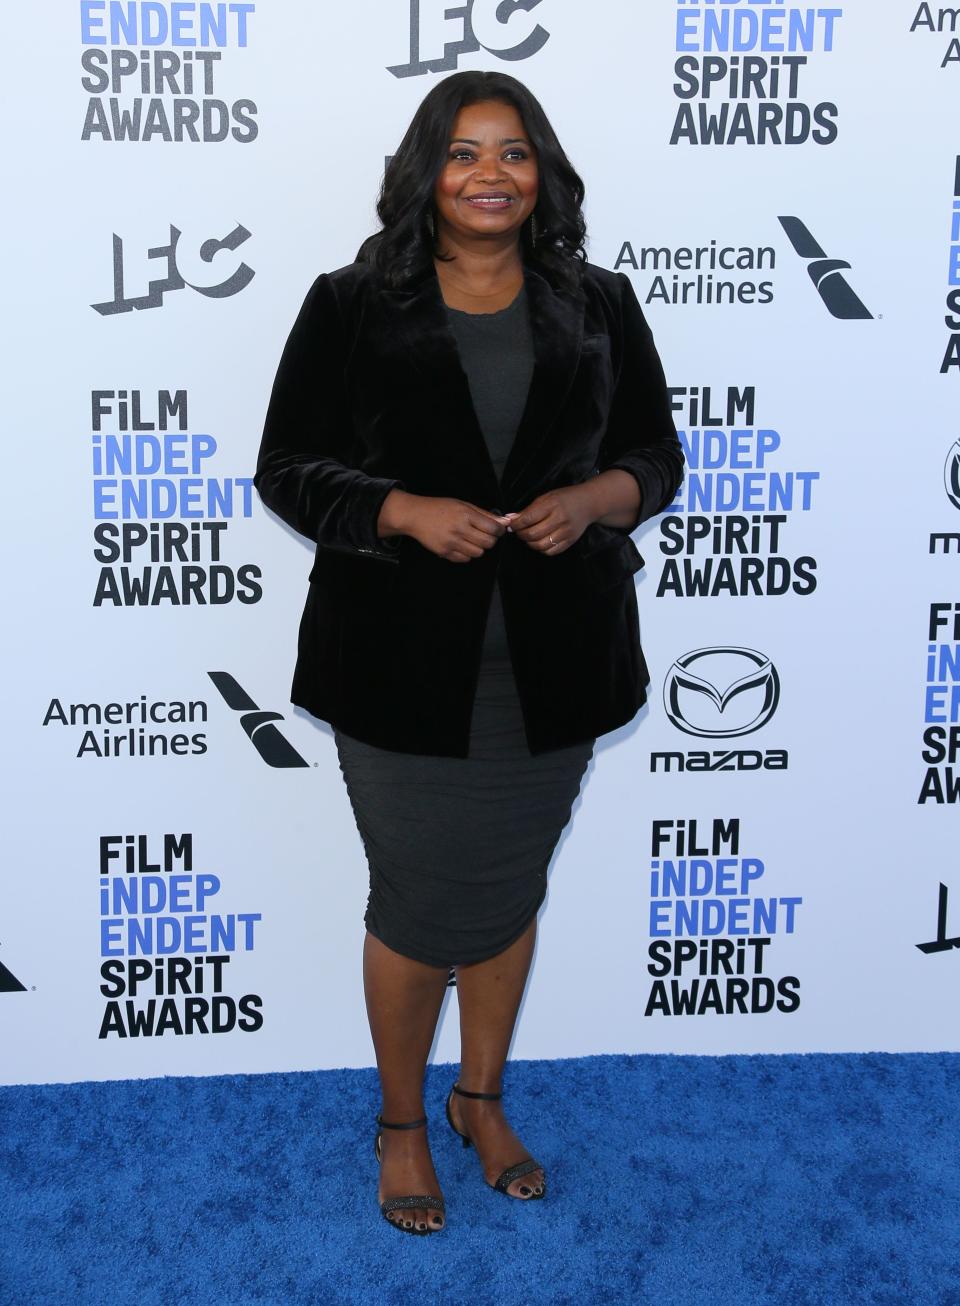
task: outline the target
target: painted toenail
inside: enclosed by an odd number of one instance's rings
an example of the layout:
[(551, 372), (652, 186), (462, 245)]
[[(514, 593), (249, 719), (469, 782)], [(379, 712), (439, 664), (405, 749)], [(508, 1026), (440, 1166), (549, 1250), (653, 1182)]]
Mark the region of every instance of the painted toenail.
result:
[(525, 1196), (529, 1195), (531, 1191), (529, 1187), (521, 1185), (520, 1189), (520, 1193)]

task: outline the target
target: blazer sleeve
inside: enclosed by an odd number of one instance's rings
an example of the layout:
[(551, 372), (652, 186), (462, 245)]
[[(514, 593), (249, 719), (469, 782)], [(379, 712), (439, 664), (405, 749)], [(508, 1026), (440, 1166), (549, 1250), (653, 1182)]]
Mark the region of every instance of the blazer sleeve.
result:
[(399, 541), (377, 538), (377, 521), (383, 501), (392, 488), (403, 486), (399, 480), (368, 475), (353, 464), (358, 461), (345, 379), (346, 343), (336, 297), (328, 275), (323, 273), (312, 284), (283, 349), (269, 403), (253, 482), (263, 502), (289, 525), (324, 548), (397, 562), (399, 554)]
[(621, 286), (619, 367), (606, 430), (600, 447), (597, 466), (599, 472), (619, 468), (632, 473), (640, 488), (640, 505), (636, 521), (627, 529), (630, 533), (644, 521), (664, 510), (676, 494), (683, 480), (684, 457), (673, 419), (665, 376), (650, 330), (630, 280), (624, 273), (617, 273)]

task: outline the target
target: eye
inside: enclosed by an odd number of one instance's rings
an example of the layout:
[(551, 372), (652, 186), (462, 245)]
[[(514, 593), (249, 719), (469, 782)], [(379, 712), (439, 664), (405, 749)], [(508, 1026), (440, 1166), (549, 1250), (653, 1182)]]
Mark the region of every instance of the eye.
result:
[[(475, 158), (474, 152), (464, 147), (462, 147), (450, 152), (449, 159), (458, 161), (464, 158), (471, 160)], [(505, 153), (505, 157), (513, 157), (515, 160), (522, 161), (528, 158), (528, 152), (520, 147), (510, 147)]]

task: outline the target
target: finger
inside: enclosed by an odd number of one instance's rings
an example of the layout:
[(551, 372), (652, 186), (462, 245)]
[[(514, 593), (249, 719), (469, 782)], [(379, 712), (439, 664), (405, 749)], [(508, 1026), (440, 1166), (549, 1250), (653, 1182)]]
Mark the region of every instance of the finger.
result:
[(467, 517), (466, 525), (476, 531), (481, 532), (493, 539), (499, 538), (504, 532), (505, 524), (495, 518), (485, 516), (481, 517)]
[(554, 539), (559, 539), (564, 530), (565, 522), (554, 518), (549, 518), (545, 521), (530, 529), (524, 536), (528, 543), (540, 543), (548, 539), (552, 535)]
[(555, 505), (547, 501), (536, 500), (513, 518), (511, 525), (514, 530), (524, 530), (544, 520), (554, 509)]
[(458, 542), (467, 542), (484, 550), (492, 548), (499, 538), (499, 534), (491, 534), (471, 525), (467, 525), (458, 534)]
[(496, 513), (473, 504), (466, 504), (471, 511), (471, 519), (475, 516), (488, 523), (495, 523), (500, 525), (504, 522), (506, 515)]
[(538, 540), (526, 540), (528, 546), (538, 552), (553, 555), (564, 551), (572, 541), (567, 535), (558, 533), (551, 533)]
[(529, 543), (536, 543), (552, 534), (556, 538), (565, 531), (568, 524), (563, 514), (555, 510), (533, 525), (520, 532), (523, 538)]

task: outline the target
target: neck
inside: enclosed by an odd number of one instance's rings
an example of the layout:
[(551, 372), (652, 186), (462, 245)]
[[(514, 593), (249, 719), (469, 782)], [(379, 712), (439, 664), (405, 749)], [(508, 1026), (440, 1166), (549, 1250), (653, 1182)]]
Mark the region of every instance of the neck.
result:
[(451, 285), (476, 298), (495, 297), (509, 286), (518, 286), (523, 278), (523, 266), (518, 239), (514, 236), (500, 243), (490, 241), (474, 244), (461, 242), (447, 233), (441, 233), (441, 253), (454, 258), (452, 262), (442, 259), (434, 259), (438, 279), (444, 284)]

